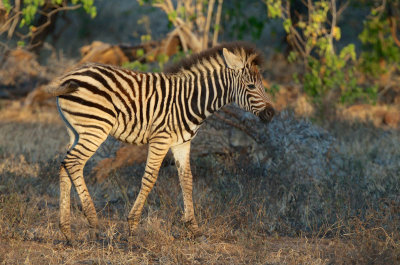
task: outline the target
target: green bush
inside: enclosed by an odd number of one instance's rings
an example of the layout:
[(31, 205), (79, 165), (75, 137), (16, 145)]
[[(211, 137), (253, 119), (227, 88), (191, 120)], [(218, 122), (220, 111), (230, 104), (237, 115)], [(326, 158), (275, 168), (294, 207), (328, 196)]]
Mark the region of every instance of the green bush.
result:
[(373, 9), (368, 20), (364, 20), (364, 28), (359, 37), (362, 43), (362, 50), (360, 60), (361, 69), (366, 73), (370, 74), (375, 77), (388, 71), (392, 68), (400, 69), (400, 47), (397, 46), (391, 34), (391, 27), (387, 17), (378, 14)]
[[(53, 26), (57, 18), (56, 14), (64, 11), (74, 10), (82, 8), (93, 18), (97, 15), (97, 10), (93, 0), (72, 0), (68, 1), (58, 0), (51, 0), (47, 1), (43, 0), (27, 0), (21, 1), (22, 3), (17, 5), (13, 2), (9, 0), (0, 0), (3, 3), (6, 13), (4, 17), (5, 21), (4, 26), (1, 32), (8, 32), (8, 37), (17, 37), (17, 45), (31, 50), (41, 46), (48, 33), (46, 30), (53, 24)], [(14, 26), (10, 26), (15, 23), (19, 23), (19, 29), (15, 30)], [(26, 44), (27, 40), (29, 40), (29, 45)]]
[(294, 76), (295, 80), (302, 83), (304, 91), (313, 101), (318, 107), (322, 108), (329, 104), (351, 104), (357, 101), (361, 101), (373, 103), (377, 100), (377, 87), (373, 86), (360, 86), (357, 81), (358, 63), (355, 45), (351, 43), (339, 50), (335, 49), (334, 42), (341, 40), (341, 29), (336, 24), (336, 5), (334, 1), (323, 0), (312, 2), (308, 7), (306, 18), (299, 17), (299, 21), (294, 24), (292, 16), (290, 14), (290, 2), (278, 0), (266, 0), (270, 18), (278, 18), (282, 19), (282, 25), (288, 36), (289, 44), (293, 45), (293, 50), (289, 55), (288, 60), (291, 62), (298, 62), (303, 65), (304, 72)]

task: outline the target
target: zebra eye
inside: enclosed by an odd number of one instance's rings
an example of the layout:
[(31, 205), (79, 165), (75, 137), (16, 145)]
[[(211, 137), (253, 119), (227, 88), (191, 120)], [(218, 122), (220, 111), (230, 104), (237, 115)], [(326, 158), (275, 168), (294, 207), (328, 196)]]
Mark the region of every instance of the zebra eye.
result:
[(255, 89), (255, 85), (254, 84), (250, 84), (246, 86), (248, 86), (248, 88), (253, 89)]

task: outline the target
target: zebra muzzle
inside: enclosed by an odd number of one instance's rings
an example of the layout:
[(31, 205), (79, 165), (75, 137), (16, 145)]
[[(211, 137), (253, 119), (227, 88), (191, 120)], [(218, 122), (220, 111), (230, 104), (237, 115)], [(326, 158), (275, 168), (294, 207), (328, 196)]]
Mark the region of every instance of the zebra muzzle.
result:
[(275, 112), (274, 108), (273, 108), (269, 106), (270, 107), (265, 108), (264, 110), (260, 111), (259, 116), (262, 121), (266, 123), (270, 122), (272, 119), (275, 113)]

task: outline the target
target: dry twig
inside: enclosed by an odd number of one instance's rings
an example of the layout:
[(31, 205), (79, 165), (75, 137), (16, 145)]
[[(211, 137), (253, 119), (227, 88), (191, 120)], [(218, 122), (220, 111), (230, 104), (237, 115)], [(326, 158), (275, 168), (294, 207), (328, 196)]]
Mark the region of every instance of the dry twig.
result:
[(390, 17), (389, 18), (389, 22), (391, 30), (391, 34), (394, 41), (399, 48), (400, 46), (400, 41), (397, 36), (397, 33), (396, 18), (392, 16)]
[[(175, 28), (171, 33), (170, 31), (168, 39), (178, 36), (182, 44), (183, 51), (191, 50), (194, 52), (199, 52), (208, 48), (208, 37), (210, 32), (215, 0), (210, 0), (208, 3), (207, 14), (204, 14), (203, 9), (203, 2), (199, 0), (193, 1), (183, 1), (181, 0), (177, 1), (176, 8), (171, 0), (164, 0), (151, 4), (155, 7), (159, 8), (164, 11), (167, 15), (174, 14), (174, 18), (170, 19)], [(223, 1), (219, 0), (215, 24), (219, 25), (220, 21)], [(214, 27), (213, 40), (212, 44), (216, 45), (219, 29), (218, 31), (218, 26)], [(192, 20), (193, 16), (197, 19)], [(184, 11), (182, 13), (182, 7)]]
[(222, 8), (223, 0), (218, 0), (218, 5), (216, 17), (215, 24), (213, 39), (212, 46), (215, 46), (217, 44), (219, 29), (220, 25), (220, 21)]
[[(246, 134), (254, 140), (254, 141), (259, 142), (259, 139), (254, 136), (251, 132), (252, 130), (245, 125), (243, 125), (237, 122), (230, 119), (226, 118), (221, 115), (217, 113), (214, 113), (214, 116), (225, 123), (229, 125), (238, 129)], [(230, 116), (230, 112), (224, 112), (226, 113)]]
[(202, 49), (204, 50), (208, 48), (208, 36), (210, 28), (211, 21), (213, 9), (215, 1), (216, 0), (210, 0), (208, 4), (208, 9), (207, 14), (206, 25), (203, 34), (203, 42)]
[(58, 13), (64, 11), (71, 10), (75, 10), (81, 7), (81, 4), (71, 6), (67, 6), (65, 2), (63, 6), (51, 5), (52, 8), (50, 12), (46, 12), (42, 10), (38, 11), (38, 13), (46, 18), (46, 22), (36, 27), (33, 27), (28, 33), (24, 34), (20, 32), (16, 32), (15, 30), (20, 21), (22, 15), (21, 6), (21, 0), (16, 0), (14, 4), (13, 8), (9, 15), (11, 16), (5, 20), (0, 27), (0, 34), (7, 32), (8, 39), (12, 38), (14, 35), (18, 35), (22, 40), (26, 39), (30, 39), (29, 45), (26, 49), (30, 50), (42, 44), (42, 40), (36, 43), (31, 43), (35, 38), (44, 32), (46, 28), (47, 28), (51, 25), (53, 17)]

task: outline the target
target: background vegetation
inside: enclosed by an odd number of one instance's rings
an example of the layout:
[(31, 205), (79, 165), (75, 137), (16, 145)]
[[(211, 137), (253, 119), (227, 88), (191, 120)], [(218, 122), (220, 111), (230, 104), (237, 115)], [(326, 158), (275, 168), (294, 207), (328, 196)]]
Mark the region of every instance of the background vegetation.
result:
[[(400, 263), (400, 53), (400, 0), (367, 0), (357, 1), (319, 0), (186, 1), (152, 0), (129, 1), (1, 0), (0, 5), (0, 260), (3, 264), (38, 263), (130, 264), (143, 263), (184, 264), (395, 264)], [(256, 118), (233, 107), (224, 109), (207, 122), (193, 143), (192, 168), (194, 179), (194, 198), (198, 220), (207, 240), (198, 241), (186, 236), (187, 230), (180, 221), (183, 205), (174, 163), (170, 154), (164, 161), (157, 184), (149, 196), (136, 244), (128, 245), (126, 217), (137, 194), (144, 167), (146, 149), (133, 149), (109, 138), (85, 168), (85, 176), (101, 220), (101, 240), (94, 242), (87, 241), (87, 225), (77, 195), (73, 192), (73, 229), (80, 245), (71, 248), (66, 246), (58, 227), (58, 168), (68, 142), (66, 130), (57, 115), (53, 99), (44, 93), (45, 86), (51, 79), (77, 64), (92, 61), (116, 64), (139, 71), (162, 71), (164, 65), (222, 42), (239, 39), (252, 42), (265, 53), (264, 82), (267, 91), (273, 98), (279, 113), (269, 125), (261, 124)]]

